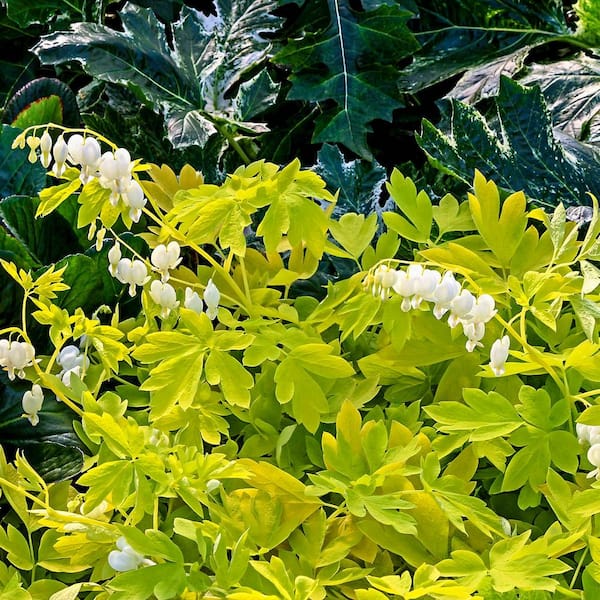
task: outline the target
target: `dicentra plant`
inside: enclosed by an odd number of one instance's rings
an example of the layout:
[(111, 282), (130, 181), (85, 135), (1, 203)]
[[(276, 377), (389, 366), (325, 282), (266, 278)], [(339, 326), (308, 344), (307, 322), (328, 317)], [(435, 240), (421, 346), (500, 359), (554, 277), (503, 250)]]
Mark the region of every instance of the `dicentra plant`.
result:
[[(551, 214), (528, 207), (523, 192), (502, 198), (495, 184), (476, 172), (472, 192), (462, 203), (448, 194), (436, 205), (397, 170), (387, 185), (397, 210), (382, 213), (387, 230), (376, 239), (378, 216), (349, 213), (333, 219), (336, 198), (319, 176), (294, 162), (282, 168), (262, 160), (236, 170), (220, 185), (209, 184), (189, 165), (177, 175), (169, 167), (142, 163), (94, 132), (33, 127), (15, 139), (59, 181), (41, 191), (37, 215), (49, 215), (76, 194), (79, 223), (106, 261), (106, 273), (123, 288), (118, 302), (90, 313), (60, 307), (69, 265), (31, 273), (3, 259), (2, 266), (24, 291), (20, 318), (0, 332), (0, 363), (11, 380), (24, 382), (22, 427), (39, 428), (58, 402), (68, 407), (86, 455), (78, 476), (47, 483), (21, 453), (0, 460), (4, 512), (0, 534), (0, 587), (10, 598), (181, 598), (284, 599), (487, 598), (590, 598), (600, 590), (598, 522), (600, 450), (598, 309), (600, 214), (593, 198), (593, 218), (586, 230), (567, 220), (562, 204)], [(328, 284), (321, 299), (301, 293), (298, 283), (315, 277), (325, 256), (347, 261), (351, 275)], [(42, 344), (30, 334), (42, 325), (48, 333)]]

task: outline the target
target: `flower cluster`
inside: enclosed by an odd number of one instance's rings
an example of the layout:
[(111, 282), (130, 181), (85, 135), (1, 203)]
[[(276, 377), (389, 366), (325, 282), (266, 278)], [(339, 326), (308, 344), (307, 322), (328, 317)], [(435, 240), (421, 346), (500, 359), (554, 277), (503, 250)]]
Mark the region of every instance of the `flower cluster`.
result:
[[(150, 298), (161, 307), (160, 317), (166, 318), (180, 305), (175, 288), (167, 281), (171, 278), (170, 271), (176, 268), (182, 261), (180, 245), (176, 242), (172, 241), (166, 245), (160, 243), (151, 253), (150, 262), (153, 270), (160, 274), (160, 280), (156, 279), (151, 282), (149, 292)], [(136, 293), (136, 286), (142, 287), (151, 279), (148, 268), (142, 260), (136, 259), (122, 258), (119, 241), (115, 243), (108, 253), (109, 264), (108, 269), (111, 275), (123, 283), (129, 285), (129, 294), (133, 297)], [(184, 307), (200, 314), (206, 305), (206, 314), (211, 319), (216, 319), (221, 294), (211, 279), (207, 284), (202, 299), (197, 292), (188, 287), (185, 288)]]
[(35, 348), (30, 344), (26, 342), (12, 341), (5, 339), (0, 339), (0, 365), (8, 372), (8, 376), (11, 381), (17, 376), (22, 379), (26, 376), (24, 370), (27, 367), (32, 366), (35, 359)]
[[(423, 302), (432, 303), (434, 316), (439, 320), (448, 313), (448, 323), (451, 328), (461, 325), (466, 339), (466, 348), (470, 353), (477, 347), (483, 347), (481, 341), (485, 334), (485, 325), (496, 315), (495, 300), (488, 294), (475, 295), (463, 288), (450, 270), (442, 275), (438, 270), (427, 268), (418, 263), (412, 263), (405, 269), (394, 269), (382, 263), (368, 274), (363, 283), (364, 288), (384, 300), (388, 298), (394, 293), (402, 298), (401, 309), (406, 312), (420, 307)], [(507, 335), (492, 345), (490, 366), (496, 375), (502, 375), (504, 371), (504, 364), (508, 356), (510, 341)]]
[(28, 159), (35, 163), (38, 159), (46, 169), (52, 164), (51, 173), (57, 177), (61, 176), (68, 166), (80, 168), (80, 179), (84, 185), (95, 177), (103, 188), (110, 190), (110, 202), (115, 207), (121, 202), (129, 211), (129, 216), (133, 222), (139, 222), (146, 200), (142, 187), (132, 175), (133, 165), (129, 152), (124, 147), (102, 153), (101, 146), (97, 139), (89, 135), (85, 137), (79, 134), (73, 134), (66, 141), (62, 133), (54, 143), (47, 129), (40, 137), (30, 135), (26, 137), (18, 136), (12, 146), (24, 147), (26, 143), (30, 150)]
[(596, 468), (587, 475), (588, 479), (594, 477), (600, 480), (600, 426), (593, 426), (576, 423), (576, 431), (579, 442), (582, 445), (589, 444), (590, 446), (587, 453), (587, 460)]
[(148, 566), (155, 565), (156, 563), (150, 559), (146, 559), (143, 555), (134, 550), (124, 537), (120, 537), (116, 542), (117, 550), (111, 551), (108, 556), (108, 564), (116, 571), (122, 572), (134, 570), (143, 565)]

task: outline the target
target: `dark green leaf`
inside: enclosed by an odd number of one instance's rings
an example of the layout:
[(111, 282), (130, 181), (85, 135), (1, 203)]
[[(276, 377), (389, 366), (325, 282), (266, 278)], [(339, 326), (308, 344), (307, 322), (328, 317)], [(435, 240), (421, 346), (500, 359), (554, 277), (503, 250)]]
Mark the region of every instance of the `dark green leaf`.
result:
[(3, 373), (0, 377), (0, 438), (5, 449), (22, 449), (31, 464), (46, 481), (56, 481), (68, 478), (80, 472), (83, 462), (83, 454), (80, 443), (72, 428), (73, 414), (64, 404), (59, 402), (46, 391), (43, 407), (39, 413), (40, 421), (34, 428), (22, 415), (22, 398), (25, 391), (31, 389), (31, 383), (18, 381), (10, 382)]
[(279, 19), (269, 13), (277, 6), (273, 0), (246, 0), (239, 2), (221, 0), (216, 3), (217, 16), (208, 16), (184, 6), (179, 20), (171, 25), (173, 40), (171, 50), (164, 27), (150, 10), (127, 4), (121, 13), (123, 33), (92, 23), (73, 24), (70, 32), (47, 35), (35, 46), (34, 51), (44, 63), (58, 64), (74, 60), (79, 61), (86, 72), (102, 80), (126, 86), (135, 91), (146, 103), (163, 112), (168, 124), (169, 139), (177, 146), (202, 145), (216, 130), (215, 121), (248, 132), (265, 130), (262, 125), (244, 121), (240, 111), (244, 106), (243, 76), (250, 70), (257, 67), (267, 56), (272, 44), (261, 35), (274, 31)]
[(45, 23), (52, 17), (59, 13), (71, 13), (75, 19), (85, 20), (85, 14), (84, 7), (87, 0), (37, 0), (34, 2), (27, 0), (5, 0), (8, 16), (23, 29), (33, 24)]
[[(16, 282), (0, 268), (0, 286), (2, 290), (2, 294), (0, 294), (0, 325), (5, 326), (9, 324), (14, 324), (15, 312), (15, 307), (21, 306), (22, 296), (22, 291)], [(4, 228), (0, 228), (0, 258), (14, 263), (19, 267), (27, 269), (37, 265), (35, 260), (28, 252), (25, 246), (19, 241), (8, 234)]]
[(532, 47), (526, 46), (511, 54), (502, 56), (475, 68), (469, 69), (459, 80), (448, 96), (469, 104), (475, 104), (480, 100), (498, 95), (500, 80), (501, 75), (513, 78), (523, 67), (525, 61)]
[(562, 201), (566, 205), (587, 204), (586, 191), (600, 195), (600, 183), (597, 177), (598, 161), (590, 154), (588, 159), (582, 158), (583, 147), (574, 140), (569, 144), (581, 147), (581, 152), (575, 155), (571, 146), (568, 153), (558, 142), (554, 135), (550, 117), (539, 88), (527, 89), (503, 76), (498, 97), (493, 101), (498, 120), (488, 121), (474, 108), (455, 100), (451, 101), (452, 114), (445, 118), (438, 129), (428, 121), (424, 121), (422, 134), (417, 137), (419, 144), (438, 168), (466, 182), (472, 178), (475, 168), (493, 180), (501, 187), (508, 190), (522, 190), (538, 204), (553, 207)]
[(62, 124), (75, 127), (79, 125), (80, 117), (76, 97), (70, 88), (64, 83), (57, 79), (51, 78), (40, 78), (32, 81), (20, 89), (8, 102), (4, 114), (4, 120), (14, 126), (24, 129), (30, 126), (49, 123)]
[(382, 209), (380, 202), (384, 183), (387, 177), (385, 169), (375, 161), (371, 163), (363, 160), (356, 160), (346, 161), (341, 151), (334, 145), (324, 144), (318, 155), (318, 160), (314, 169), (326, 182), (331, 191), (339, 191), (338, 199), (334, 209), (333, 215), (338, 218), (348, 212), (355, 212), (361, 214), (368, 215), (374, 212), (380, 213)]
[(68, 291), (58, 293), (57, 304), (71, 313), (78, 307), (82, 308), (85, 312), (92, 312), (103, 304), (112, 303), (120, 292), (122, 287), (108, 272), (108, 261), (106, 255), (109, 249), (108, 243), (103, 252), (97, 253), (93, 249), (90, 256), (82, 254), (69, 255), (55, 264), (57, 269), (67, 265), (64, 275), (64, 282), (71, 287)]
[(533, 64), (529, 67), (528, 72), (520, 81), (524, 85), (540, 85), (556, 128), (577, 140), (598, 143), (600, 139), (600, 60), (582, 54), (573, 59), (544, 64)]
[[(392, 120), (392, 111), (404, 105), (395, 84), (398, 62), (409, 55), (419, 46), (405, 23), (413, 14), (396, 6), (385, 5), (368, 12), (359, 12), (352, 9), (348, 0), (326, 0), (321, 0), (321, 10), (312, 22), (302, 24), (307, 33), (300, 39), (292, 39), (274, 59), (292, 67), (294, 73), (290, 78), (293, 84), (287, 99), (315, 102), (332, 101), (334, 105), (317, 118), (313, 142), (339, 142), (363, 158), (371, 159), (372, 155), (366, 143), (366, 136), (374, 119)], [(328, 22), (323, 26), (320, 17), (329, 12)]]
[(484, 65), (501, 57), (510, 55), (521, 48), (549, 41), (569, 33), (562, 11), (562, 3), (558, 0), (457, 0), (450, 2), (443, 0), (435, 0), (421, 3), (420, 18), (415, 35), (422, 47), (415, 55), (413, 62), (401, 74), (400, 89), (413, 93), (466, 71)]
[(65, 445), (49, 441), (36, 444), (31, 444), (24, 447), (24, 453), (28, 461), (42, 478), (47, 482), (54, 482), (61, 481), (72, 478), (82, 471), (84, 454), (82, 449), (78, 447)]
[(6, 226), (13, 235), (24, 244), (32, 256), (41, 264), (48, 264), (57, 260), (69, 253), (81, 250), (76, 236), (68, 222), (57, 213), (53, 213), (42, 219), (35, 219), (35, 213), (40, 200), (26, 196), (10, 196), (0, 201), (0, 214)]
[(34, 195), (44, 186), (46, 178), (46, 170), (37, 162), (32, 164), (28, 160), (28, 150), (11, 149), (12, 143), (21, 130), (3, 124), (0, 136), (0, 197), (4, 197), (17, 194)]

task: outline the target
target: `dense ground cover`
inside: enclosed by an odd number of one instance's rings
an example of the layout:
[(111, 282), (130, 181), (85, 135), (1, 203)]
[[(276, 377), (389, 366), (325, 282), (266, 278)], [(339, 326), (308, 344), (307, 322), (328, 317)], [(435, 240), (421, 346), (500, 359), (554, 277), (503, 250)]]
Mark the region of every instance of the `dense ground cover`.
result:
[(4, 124), (0, 138), (1, 385), (0, 522), (0, 598), (98, 598), (326, 598), (595, 598), (600, 592), (598, 525), (600, 454), (598, 302), (600, 216), (597, 203), (598, 9), (595, 2), (338, 2), (232, 2), (30, 3), (4, 0), (0, 33), (24, 58), (3, 70)]

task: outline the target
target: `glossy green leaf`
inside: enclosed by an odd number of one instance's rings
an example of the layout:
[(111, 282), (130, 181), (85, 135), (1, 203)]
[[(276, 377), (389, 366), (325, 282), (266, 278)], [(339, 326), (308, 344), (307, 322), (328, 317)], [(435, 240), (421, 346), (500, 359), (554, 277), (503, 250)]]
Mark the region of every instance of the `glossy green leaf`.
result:
[[(26, 0), (6, 0), (4, 3), (7, 9), (7, 13), (10, 19), (16, 23), (22, 28), (26, 28), (34, 24), (46, 23), (50, 18), (55, 16), (57, 12), (64, 13), (71, 13), (73, 20), (85, 20), (85, 12), (86, 0), (75, 0), (71, 1), (63, 0), (42, 0), (39, 2), (31, 3)], [(103, 2), (98, 3), (101, 7)]]
[(3, 116), (5, 121), (16, 127), (24, 129), (30, 126), (52, 123), (60, 125), (73, 126), (79, 126), (80, 118), (77, 100), (73, 91), (63, 82), (54, 78), (43, 77), (31, 81), (20, 89), (10, 100), (6, 105)]
[(40, 421), (34, 428), (23, 416), (22, 399), (24, 392), (32, 388), (30, 384), (19, 381), (11, 382), (3, 374), (0, 395), (2, 401), (0, 407), (0, 438), (5, 449), (21, 449), (28, 461), (45, 480), (49, 482), (67, 479), (79, 473), (83, 464), (83, 455), (82, 446), (73, 430), (73, 414), (64, 404), (59, 402), (49, 393), (45, 392), (44, 405), (39, 413)]
[(372, 154), (366, 142), (366, 135), (371, 129), (370, 123), (375, 119), (392, 120), (392, 111), (404, 105), (395, 83), (398, 61), (410, 55), (419, 46), (405, 23), (412, 14), (396, 5), (383, 5), (367, 12), (355, 10), (347, 0), (320, 0), (319, 11), (310, 12), (312, 18), (308, 23), (302, 23), (302, 33), (299, 39), (291, 39), (274, 59), (292, 67), (292, 86), (287, 99), (314, 102), (331, 101), (332, 106), (316, 119), (313, 141), (340, 143), (363, 158), (372, 160)]
[(552, 40), (569, 33), (560, 2), (553, 0), (507, 0), (499, 3), (494, 0), (460, 0), (450, 3), (440, 0), (424, 3), (415, 26), (415, 37), (422, 46), (415, 54), (413, 61), (401, 74), (399, 85), (403, 91), (416, 92), (468, 70), (476, 68), (513, 53), (518, 49)]
[(586, 191), (600, 196), (600, 185), (596, 176), (598, 165), (597, 159), (584, 158), (572, 152), (572, 143), (568, 153), (554, 136), (551, 120), (540, 89), (528, 89), (503, 77), (498, 97), (493, 100), (498, 117), (496, 121), (488, 121), (474, 108), (457, 101), (452, 101), (452, 114), (443, 121), (439, 130), (425, 119), (418, 142), (438, 168), (466, 182), (470, 181), (473, 170), (478, 169), (488, 178), (493, 178), (501, 188), (518, 191), (522, 190), (538, 205), (553, 207), (561, 201), (566, 205), (586, 204)]
[(381, 200), (383, 189), (387, 176), (385, 169), (376, 161), (370, 162), (358, 159), (346, 160), (339, 148), (331, 144), (324, 144), (317, 156), (317, 162), (313, 168), (325, 181), (332, 192), (339, 191), (336, 204), (332, 216), (339, 218), (348, 211), (368, 216), (373, 213), (380, 213), (382, 209)]
[[(176, 147), (205, 144), (210, 136), (225, 124), (246, 133), (261, 132), (266, 129), (262, 124), (246, 121), (264, 108), (273, 96), (274, 87), (267, 76), (259, 74), (250, 82), (243, 83), (244, 74), (259, 65), (269, 53), (271, 44), (262, 34), (273, 32), (279, 20), (270, 13), (277, 5), (270, 0), (246, 0), (234, 3), (226, 0), (216, 2), (217, 14), (208, 16), (184, 6), (178, 20), (171, 24), (172, 46), (168, 41), (164, 26), (150, 10), (127, 4), (120, 13), (124, 32), (119, 32), (102, 25), (83, 23), (73, 24), (70, 32), (51, 34), (42, 38), (33, 51), (47, 64), (58, 64), (74, 60), (79, 61), (87, 73), (105, 81), (126, 86), (133, 89), (158, 111), (163, 113), (167, 123), (169, 138)], [(227, 96), (237, 89), (232, 102)]]
[(29, 148), (21, 150), (17, 148), (13, 150), (11, 147), (14, 140), (21, 130), (3, 124), (0, 136), (0, 197), (5, 197), (13, 195), (35, 195), (42, 189), (46, 180), (46, 172), (39, 162), (32, 163), (28, 161)]
[(598, 113), (600, 105), (600, 64), (598, 59), (581, 54), (567, 60), (547, 63), (534, 63), (529, 66), (524, 77), (520, 78), (519, 83), (529, 86), (540, 86), (556, 128), (576, 140), (596, 144), (600, 139), (600, 119)]
[(39, 200), (26, 196), (10, 196), (0, 201), (0, 215), (9, 231), (25, 245), (30, 253), (40, 264), (47, 264), (59, 260), (67, 254), (83, 250), (80, 245), (71, 225), (59, 213), (53, 213), (44, 218), (35, 218)]

